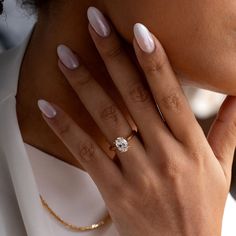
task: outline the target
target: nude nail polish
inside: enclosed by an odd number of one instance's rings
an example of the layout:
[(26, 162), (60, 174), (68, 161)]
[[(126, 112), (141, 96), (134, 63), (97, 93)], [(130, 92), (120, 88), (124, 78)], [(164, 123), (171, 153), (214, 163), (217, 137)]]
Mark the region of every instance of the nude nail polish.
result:
[(91, 25), (96, 32), (96, 33), (102, 37), (106, 37), (110, 35), (111, 30), (109, 25), (103, 14), (102, 15), (101, 11), (94, 7), (89, 7), (87, 13), (88, 19)]
[(148, 53), (152, 53), (155, 49), (155, 44), (152, 36), (148, 29), (142, 24), (138, 23), (137, 22), (134, 26), (134, 34), (136, 39), (139, 46), (144, 52)]
[(56, 110), (53, 107), (50, 103), (44, 100), (38, 100), (38, 106), (42, 113), (48, 118), (54, 118), (57, 114)]
[(79, 61), (77, 57), (72, 51), (70, 48), (64, 45), (59, 45), (57, 48), (57, 53), (60, 60), (68, 69), (73, 70), (79, 67)]

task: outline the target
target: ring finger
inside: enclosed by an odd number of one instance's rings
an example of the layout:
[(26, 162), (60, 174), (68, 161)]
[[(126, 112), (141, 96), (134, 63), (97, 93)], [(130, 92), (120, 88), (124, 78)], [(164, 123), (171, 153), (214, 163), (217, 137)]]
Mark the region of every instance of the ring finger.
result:
[[(129, 136), (132, 132), (131, 128), (129, 124), (117, 106), (105, 92), (102, 87), (98, 84), (91, 74), (83, 64), (79, 61), (77, 56), (67, 47), (61, 44), (58, 48), (58, 55), (60, 59), (58, 65), (72, 87), (75, 91), (82, 102), (97, 124), (101, 130), (104, 134), (110, 144), (112, 145), (115, 139), (121, 136), (125, 138)], [(119, 158), (124, 169), (129, 169), (128, 173), (131, 172), (130, 168), (131, 164), (133, 166), (135, 162), (137, 166), (143, 165), (145, 159), (141, 156), (145, 153), (144, 149), (141, 143), (135, 135), (129, 142), (129, 150), (126, 152), (121, 152), (117, 150), (117, 154)], [(73, 70), (71, 70), (72, 67), (68, 63), (68, 57), (72, 61), (75, 66)]]

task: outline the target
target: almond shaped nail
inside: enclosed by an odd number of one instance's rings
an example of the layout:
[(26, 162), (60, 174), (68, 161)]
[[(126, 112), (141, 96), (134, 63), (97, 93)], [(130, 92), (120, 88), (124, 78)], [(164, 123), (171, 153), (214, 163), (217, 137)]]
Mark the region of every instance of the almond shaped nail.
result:
[(148, 29), (142, 24), (140, 23), (136, 23), (134, 26), (134, 34), (136, 39), (139, 46), (144, 52), (148, 53), (152, 53), (155, 49), (155, 44), (152, 36)]
[(57, 114), (57, 113), (55, 109), (50, 103), (46, 101), (41, 99), (42, 100), (38, 100), (38, 106), (42, 113), (48, 118), (54, 118)]
[(57, 47), (57, 53), (60, 60), (68, 69), (73, 70), (79, 67), (79, 61), (77, 57), (72, 51), (70, 48), (65, 45), (62, 44)]
[(104, 16), (101, 11), (94, 7), (89, 7), (87, 13), (88, 19), (91, 25), (96, 32), (96, 33), (102, 37), (106, 37), (110, 35), (111, 30), (109, 25), (108, 22)]

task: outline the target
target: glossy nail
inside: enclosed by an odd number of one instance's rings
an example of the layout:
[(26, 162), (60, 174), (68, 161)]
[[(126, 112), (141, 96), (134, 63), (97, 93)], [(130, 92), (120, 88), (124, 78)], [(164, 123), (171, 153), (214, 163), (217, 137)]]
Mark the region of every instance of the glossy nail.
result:
[(103, 14), (102, 15), (101, 11), (94, 7), (89, 7), (87, 13), (88, 19), (91, 25), (96, 32), (96, 33), (102, 37), (106, 37), (110, 35), (111, 30), (109, 25)]
[(48, 118), (54, 118), (57, 114), (57, 113), (53, 106), (48, 102), (44, 100), (38, 100), (38, 106), (42, 113)]
[(152, 36), (148, 29), (142, 24), (138, 23), (137, 22), (134, 26), (134, 34), (137, 41), (140, 47), (144, 52), (148, 53), (152, 53), (155, 49), (155, 44)]
[(64, 45), (59, 45), (57, 48), (57, 53), (60, 60), (68, 69), (73, 70), (79, 67), (79, 61), (77, 57), (72, 51), (70, 48)]

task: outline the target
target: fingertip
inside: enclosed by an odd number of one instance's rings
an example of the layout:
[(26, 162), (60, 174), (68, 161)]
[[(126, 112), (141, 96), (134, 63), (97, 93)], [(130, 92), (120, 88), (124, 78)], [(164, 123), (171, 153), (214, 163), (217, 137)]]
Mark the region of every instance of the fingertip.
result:
[(104, 38), (109, 36), (111, 32), (111, 29), (108, 21), (104, 15), (98, 8), (91, 6), (90, 6), (87, 11), (87, 17), (89, 21), (89, 22), (94, 30), (99, 36)]
[(140, 23), (136, 23), (133, 28), (135, 38), (141, 50), (146, 53), (150, 54), (154, 52), (155, 50), (155, 43), (154, 39), (152, 35), (146, 26)]
[(43, 115), (47, 117), (46, 118), (52, 119), (56, 117), (57, 113), (57, 112), (53, 105), (47, 101), (43, 99), (39, 99), (37, 103), (38, 103), (38, 106)]
[(61, 44), (57, 46), (57, 54), (60, 60), (64, 65), (67, 69), (72, 70), (74, 70), (78, 68), (79, 66), (79, 60), (77, 56), (68, 46)]

